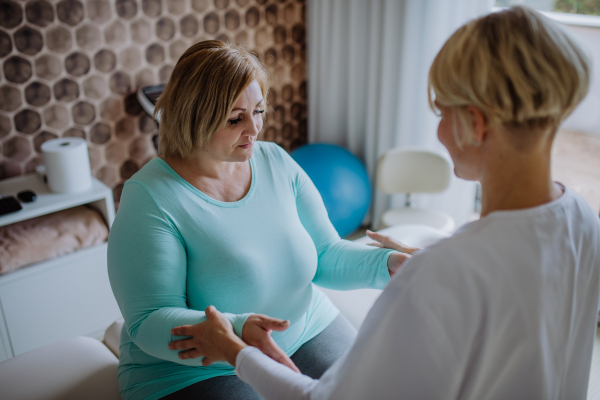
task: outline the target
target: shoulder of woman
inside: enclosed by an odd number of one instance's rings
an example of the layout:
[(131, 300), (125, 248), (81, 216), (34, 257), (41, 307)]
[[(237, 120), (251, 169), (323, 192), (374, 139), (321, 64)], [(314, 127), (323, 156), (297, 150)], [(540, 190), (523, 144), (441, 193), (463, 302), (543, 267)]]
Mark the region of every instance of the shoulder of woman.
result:
[(135, 188), (134, 192), (144, 192), (158, 204), (159, 200), (166, 195), (169, 199), (171, 195), (181, 189), (181, 185), (178, 180), (176, 174), (162, 159), (156, 158), (147, 163), (129, 179), (125, 182), (123, 192), (130, 191)]
[(130, 183), (135, 182), (144, 185), (148, 184), (158, 176), (166, 174), (165, 168), (160, 163), (164, 163), (160, 158), (156, 158), (149, 161), (144, 165), (128, 179), (125, 183)]

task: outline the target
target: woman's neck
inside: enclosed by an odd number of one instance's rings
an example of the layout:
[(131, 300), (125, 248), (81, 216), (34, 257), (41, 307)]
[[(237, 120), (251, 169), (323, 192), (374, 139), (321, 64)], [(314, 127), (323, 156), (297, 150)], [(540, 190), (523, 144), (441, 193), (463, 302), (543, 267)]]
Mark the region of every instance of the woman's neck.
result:
[(213, 199), (226, 202), (234, 202), (240, 200), (247, 194), (250, 189), (252, 179), (250, 165), (249, 161), (241, 162), (225, 162), (219, 161), (212, 163), (205, 160), (201, 161), (194, 159), (167, 158), (162, 159), (181, 177), (199, 190)]
[(178, 157), (163, 157), (164, 161), (179, 173), (180, 170), (186, 175), (191, 175), (197, 177), (203, 177), (211, 179), (230, 179), (241, 168), (243, 168), (243, 163), (231, 162), (226, 162), (212, 159), (208, 156), (204, 157), (196, 157), (185, 159)]
[(551, 145), (538, 151), (523, 153), (510, 152), (509, 154), (498, 152), (491, 154), (484, 166), (481, 179), (482, 191), (482, 217), (494, 211), (524, 209), (538, 206), (553, 201), (561, 196), (562, 191), (553, 181), (551, 175)]

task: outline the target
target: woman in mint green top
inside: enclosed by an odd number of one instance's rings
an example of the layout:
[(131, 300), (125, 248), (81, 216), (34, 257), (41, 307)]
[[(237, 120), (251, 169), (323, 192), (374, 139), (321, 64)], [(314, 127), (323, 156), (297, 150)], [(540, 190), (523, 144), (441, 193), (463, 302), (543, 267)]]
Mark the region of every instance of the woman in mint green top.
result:
[[(324, 294), (312, 284), (342, 290), (369, 287), (382, 289), (390, 278), (389, 272), (404, 260), (389, 256), (393, 251), (356, 244), (339, 238), (329, 219), (320, 195), (309, 178), (284, 150), (272, 143), (254, 141), (262, 125), (266, 84), (256, 72), (247, 74), (245, 84), (239, 83), (237, 95), (229, 98), (230, 105), (224, 108), (225, 123), (186, 158), (172, 148), (177, 139), (169, 143), (161, 138), (162, 157), (149, 162), (125, 184), (118, 212), (109, 236), (108, 263), (110, 282), (125, 321), (121, 336), (119, 381), (122, 397), (126, 399), (158, 399), (201, 381), (234, 374), (232, 367), (222, 362), (202, 367), (202, 358), (180, 358), (177, 351), (169, 350), (168, 343), (181, 337), (170, 336), (171, 328), (197, 324), (205, 320), (204, 309), (211, 304), (226, 313), (238, 336), (246, 335), (245, 323), (252, 312), (290, 321), (289, 329), (271, 333), (275, 343), (289, 356), (325, 329), (338, 316), (338, 311)], [(242, 50), (213, 41), (196, 44), (183, 55), (174, 71), (168, 86), (156, 107), (162, 110), (160, 135), (171, 134), (167, 117), (178, 112), (171, 110), (186, 99), (184, 86), (175, 83), (193, 80), (185, 64), (198, 54), (206, 58), (206, 49), (217, 55), (252, 57)]]

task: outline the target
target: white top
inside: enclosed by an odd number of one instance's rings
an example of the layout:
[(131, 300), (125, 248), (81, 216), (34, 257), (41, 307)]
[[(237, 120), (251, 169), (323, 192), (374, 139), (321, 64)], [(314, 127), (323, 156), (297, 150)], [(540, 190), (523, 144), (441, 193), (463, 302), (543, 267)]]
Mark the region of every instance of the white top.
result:
[(478, 221), (466, 225), (454, 235), (418, 253), (391, 281), (368, 315), (352, 348), (317, 381), (294, 372), (249, 346), (236, 357), (237, 375), (252, 386), (266, 399), (472, 399), (585, 399), (586, 395), (599, 305), (600, 267), (600, 223), (598, 217), (578, 194), (567, 188), (558, 200), (530, 209), (494, 212)]

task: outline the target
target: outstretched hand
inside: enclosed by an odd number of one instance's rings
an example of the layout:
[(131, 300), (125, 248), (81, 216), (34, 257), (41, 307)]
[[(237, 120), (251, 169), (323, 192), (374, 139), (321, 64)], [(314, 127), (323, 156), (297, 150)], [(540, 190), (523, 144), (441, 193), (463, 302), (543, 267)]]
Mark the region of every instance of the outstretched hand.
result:
[(367, 245), (374, 246), (383, 248), (392, 249), (404, 253), (411, 255), (417, 251), (422, 250), (419, 248), (411, 247), (389, 236), (380, 234), (380, 233), (367, 230), (366, 233), (369, 238), (375, 241), (374, 243), (370, 243)]
[(171, 330), (171, 335), (182, 336), (191, 336), (191, 338), (174, 341), (169, 344), (169, 350), (184, 350), (179, 352), (179, 359), (185, 359), (203, 357), (202, 365), (207, 366), (216, 361), (226, 361), (235, 367), (235, 361), (239, 352), (248, 345), (258, 348), (268, 356), (297, 372), (301, 372), (286, 354), (275, 342), (270, 335), (272, 330), (283, 331), (289, 327), (289, 322), (257, 314), (250, 315), (244, 325), (242, 333), (243, 342), (234, 332), (229, 320), (213, 306), (209, 306), (205, 311), (207, 320), (199, 324), (176, 327)]
[(190, 336), (191, 338), (174, 341), (169, 344), (169, 350), (181, 350), (178, 355), (180, 359), (188, 359), (192, 358), (205, 357), (202, 361), (202, 366), (207, 366), (216, 361), (226, 361), (235, 366), (235, 360), (238, 354), (243, 348), (247, 346), (240, 338), (235, 335), (230, 321), (213, 306), (208, 306), (205, 311), (207, 319), (203, 322), (198, 324), (180, 326), (172, 329), (171, 334), (177, 336)]
[(393, 276), (411, 256), (415, 252), (421, 249), (418, 248), (410, 247), (391, 237), (367, 230), (366, 232), (368, 237), (376, 241), (368, 245), (372, 246), (390, 249), (398, 251), (400, 253), (392, 253), (388, 259), (388, 269), (390, 276)]

